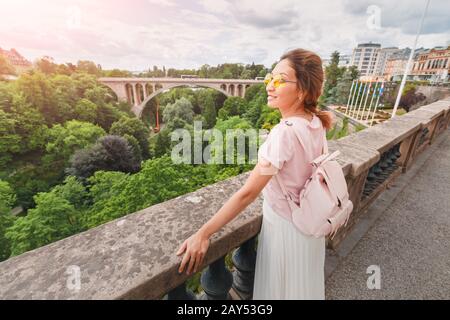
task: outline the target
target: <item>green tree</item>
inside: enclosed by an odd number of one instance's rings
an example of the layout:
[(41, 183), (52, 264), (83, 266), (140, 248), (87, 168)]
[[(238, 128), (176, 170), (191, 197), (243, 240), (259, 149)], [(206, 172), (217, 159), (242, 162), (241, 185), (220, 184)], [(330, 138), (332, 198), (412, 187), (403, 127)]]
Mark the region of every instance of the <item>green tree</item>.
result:
[(256, 128), (261, 128), (269, 130), (273, 128), (274, 126), (280, 122), (281, 116), (281, 115), (278, 109), (273, 109), (266, 105), (264, 105), (261, 111), (261, 115), (256, 124)]
[(20, 144), (21, 138), (15, 131), (16, 121), (9, 118), (7, 114), (4, 111), (0, 110), (0, 168), (5, 167), (12, 159), (12, 154), (20, 151)]
[(85, 148), (95, 143), (97, 139), (106, 134), (103, 129), (93, 124), (85, 122), (82, 122), (75, 120), (67, 121), (64, 126), (58, 124), (52, 127), (48, 132), (48, 142), (45, 147), (46, 153), (42, 159), (42, 165), (46, 170), (54, 175), (54, 181), (60, 181), (64, 175), (64, 169), (69, 166), (69, 162), (70, 158), (77, 150)]
[(81, 99), (76, 103), (74, 112), (77, 120), (85, 122), (89, 122), (94, 123), (97, 118), (97, 108), (96, 104), (87, 99)]
[(95, 76), (87, 73), (81, 73), (77, 72), (73, 74), (72, 73), (71, 77), (75, 83), (77, 90), (77, 94), (78, 98), (85, 97), (85, 91), (98, 85), (97, 81)]
[[(141, 171), (132, 175), (107, 175), (109, 177), (105, 183), (104, 177), (106, 173), (102, 171), (96, 172), (90, 180), (92, 184), (91, 189), (94, 194), (94, 204), (87, 217), (86, 224), (87, 227), (93, 227), (147, 207), (167, 200), (194, 190), (199, 187), (196, 180), (193, 180), (194, 174), (192, 165), (180, 164), (173, 164), (169, 156), (162, 157), (144, 161)], [(98, 180), (102, 181), (101, 188), (96, 186)], [(111, 180), (110, 176), (114, 180), (113, 183), (107, 182)]]
[(49, 140), (46, 146), (46, 151), (50, 154), (55, 155), (56, 158), (68, 159), (76, 150), (84, 148), (94, 143), (101, 136), (105, 135), (105, 131), (101, 128), (93, 124), (76, 120), (72, 120), (65, 123), (64, 126), (58, 124), (52, 127), (49, 131)]
[(81, 211), (85, 210), (91, 203), (91, 198), (89, 192), (81, 180), (78, 179), (74, 176), (68, 176), (64, 179), (63, 183), (56, 186), (51, 190), (52, 193), (66, 200), (78, 210)]
[(324, 87), (324, 98), (327, 103), (334, 103), (336, 100), (336, 88), (338, 81), (342, 76), (345, 70), (345, 67), (339, 67), (339, 52), (334, 51), (331, 56), (331, 61), (329, 65), (325, 69), (325, 77), (326, 79)]
[(118, 215), (112, 215), (110, 211), (105, 210), (109, 203), (110, 199), (117, 197), (121, 194), (128, 182), (129, 175), (122, 172), (114, 171), (97, 171), (88, 179), (89, 183), (90, 196), (92, 200), (92, 205), (90, 208), (82, 218), (82, 226), (87, 229), (97, 226), (121, 216), (119, 212), (115, 213)]
[(219, 119), (224, 120), (225, 120), (230, 117), (238, 115), (239, 116), (246, 112), (248, 106), (246, 102), (243, 98), (239, 97), (230, 97), (225, 100), (223, 107), (219, 110), (218, 117)]
[(51, 74), (55, 74), (58, 69), (58, 65), (53, 62), (53, 58), (46, 56), (45, 57), (35, 60), (35, 65), (36, 69), (43, 73), (47, 74), (47, 75)]
[(267, 93), (264, 85), (254, 85), (248, 89), (252, 91), (247, 95), (248, 90), (246, 93), (246, 99), (249, 103), (247, 109), (243, 115), (244, 118), (252, 124), (252, 126), (257, 127), (258, 125), (258, 121), (262, 115), (263, 107), (266, 106), (267, 108)]
[(71, 63), (67, 63), (63, 64), (59, 64), (57, 67), (56, 73), (59, 74), (70, 76), (71, 75), (75, 72), (76, 72), (76, 65), (75, 65)]
[(217, 129), (221, 131), (223, 136), (223, 144), (222, 148), (223, 152), (223, 157), (224, 163), (226, 159), (227, 147), (231, 147), (227, 143), (227, 139), (231, 139), (227, 134), (227, 130), (230, 130), (234, 134), (233, 141), (233, 148), (234, 152), (233, 159), (233, 163), (237, 163), (238, 155), (238, 142), (243, 135), (245, 146), (244, 155), (240, 155), (244, 159), (245, 157), (245, 162), (248, 163), (249, 157), (248, 153), (250, 142), (249, 137), (245, 136), (245, 131), (252, 128), (252, 126), (247, 120), (243, 119), (238, 116), (232, 116), (225, 120), (219, 119), (215, 127)]
[(213, 97), (211, 95), (207, 95), (202, 102), (202, 110), (204, 110), (203, 114), (205, 121), (206, 128), (213, 128), (216, 122), (216, 108), (215, 106)]
[(168, 128), (164, 128), (150, 139), (151, 149), (151, 153), (152, 153), (154, 157), (160, 157), (170, 152), (171, 148), (171, 140), (170, 133), (172, 131)]
[(225, 134), (227, 129), (243, 129), (243, 130), (252, 128), (251, 124), (246, 120), (241, 118), (238, 116), (233, 116), (225, 120), (219, 119), (216, 124), (215, 129), (221, 130), (222, 134)]
[(54, 123), (61, 123), (61, 118), (59, 112), (59, 106), (56, 98), (54, 89), (49, 80), (42, 72), (36, 72), (32, 74), (22, 74), (16, 82), (18, 88), (25, 96), (29, 104), (36, 108), (42, 115), (45, 118), (46, 124), (50, 125)]
[[(189, 100), (189, 101), (193, 107), (193, 110), (198, 109), (197, 111), (196, 113), (200, 113), (200, 110), (198, 108), (197, 103), (196, 93), (191, 89), (182, 87), (178, 87), (172, 89), (167, 92), (163, 93), (158, 96), (160, 105), (164, 106), (175, 103), (178, 100), (182, 98)], [(204, 90), (202, 89), (198, 91), (202, 92)]]
[(45, 121), (44, 120), (41, 114), (27, 102), (23, 94), (14, 90), (14, 86), (7, 85), (3, 87), (0, 83), (0, 111), (4, 112), (1, 118), (3, 123), (0, 127), (4, 129), (3, 134), (7, 138), (9, 134), (15, 134), (19, 136), (20, 140), (14, 149), (9, 152), (22, 154), (32, 150), (41, 148), (45, 142), (45, 137), (47, 126), (41, 123)]
[(112, 102), (111, 98), (109, 95), (108, 88), (100, 86), (101, 85), (97, 85), (91, 88), (87, 88), (84, 92), (83, 96), (97, 105), (103, 105), (103, 104)]
[(134, 173), (140, 170), (140, 163), (134, 155), (132, 147), (128, 143), (126, 139), (119, 136), (109, 135), (100, 138), (94, 145), (88, 148), (77, 151), (71, 159), (71, 167), (66, 171), (70, 174), (84, 180), (91, 176), (97, 171), (119, 171), (129, 173)]
[(35, 206), (33, 198), (34, 195), (39, 192), (46, 192), (54, 185), (60, 182), (61, 176), (61, 168), (58, 168), (55, 173), (52, 168), (44, 167), (38, 159), (37, 163), (26, 162), (13, 168), (13, 171), (5, 178), (14, 189), (18, 200), (18, 204), (26, 210), (27, 209)]
[(11, 210), (16, 201), (16, 197), (12, 189), (8, 183), (4, 181), (0, 180), (0, 262), (6, 259), (11, 255), (10, 247), (11, 245), (9, 239), (5, 237), (6, 230), (12, 226), (14, 222), (14, 217), (10, 213)]
[(256, 85), (251, 85), (250, 87), (246, 89), (245, 96), (245, 100), (249, 102), (251, 101), (257, 96), (261, 94), (265, 95), (267, 97), (266, 89), (265, 88), (264, 84), (254, 84)]
[(348, 98), (350, 91), (352, 82), (351, 75), (349, 72), (345, 72), (343, 76), (338, 83), (334, 89), (335, 93), (331, 95), (333, 98), (334, 102), (341, 105), (347, 103)]
[(198, 74), (200, 78), (209, 78), (210, 70), (210, 66), (207, 64), (205, 64), (201, 66), (199, 71)]
[(346, 72), (350, 73), (351, 80), (357, 80), (359, 77), (359, 72), (357, 68), (357, 66), (351, 66), (346, 69)]
[(128, 114), (121, 104), (114, 101), (114, 97), (109, 90), (97, 82), (96, 76), (84, 72), (75, 72), (76, 66), (67, 63), (61, 67), (65, 74), (54, 74), (51, 70), (48, 75), (36, 69), (21, 75), (17, 81), (11, 82), (0, 82), (0, 120), (2, 133), (0, 139), (1, 156), (0, 171), (0, 177), (8, 181), (15, 191), (18, 199), (18, 203), (26, 209), (34, 206), (33, 195), (37, 192), (46, 192), (53, 186), (62, 182), (65, 168), (68, 164), (68, 160), (75, 150), (85, 147), (84, 141), (87, 137), (90, 145), (97, 140), (97, 136), (91, 137), (83, 136), (89, 134), (86, 125), (74, 126), (73, 131), (80, 131), (77, 133), (69, 132), (67, 125), (73, 119), (84, 120), (91, 128), (99, 128), (102, 136), (110, 129), (112, 124)]
[(79, 98), (76, 83), (70, 76), (64, 75), (60, 75), (58, 74), (48, 78), (50, 85), (54, 92), (55, 99), (60, 103), (65, 103), (72, 107), (76, 103)]
[(143, 159), (148, 159), (150, 155), (149, 152), (149, 141), (148, 143), (149, 132), (148, 128), (143, 124), (143, 122), (136, 118), (122, 117), (119, 120), (113, 123), (110, 130), (110, 134), (116, 135), (120, 136), (125, 137), (125, 135), (129, 135), (135, 138), (138, 142), (142, 153), (141, 155)]
[(54, 193), (50, 192), (48, 193), (40, 193), (35, 196), (36, 208), (29, 210), (27, 216), (18, 218), (15, 222), (13, 226), (8, 229), (5, 236), (11, 243), (11, 255), (14, 256), (50, 243), (64, 238), (80, 231), (80, 227), (77, 223), (77, 217), (79, 213), (69, 201)]
[(109, 131), (113, 123), (118, 121), (119, 119), (123, 117), (127, 117), (126, 113), (119, 110), (112, 105), (110, 104), (99, 104), (101, 105), (97, 105), (97, 118), (95, 122), (95, 123), (101, 127), (106, 131)]
[[(138, 164), (140, 164), (142, 160), (142, 151), (140, 145), (138, 141), (135, 137), (128, 134), (126, 134), (122, 137), (126, 139), (130, 147), (135, 160)], [(150, 157), (151, 157), (150, 146), (150, 141), (148, 144), (148, 148)]]
[(176, 119), (180, 119), (184, 121), (184, 122), (188, 124), (192, 124), (194, 115), (192, 103), (187, 99), (183, 97), (183, 98), (178, 99), (175, 103), (167, 105), (166, 106), (163, 111), (163, 121), (170, 127), (180, 128), (181, 127), (171, 125), (170, 123), (175, 121)]
[(193, 109), (195, 114), (204, 114), (206, 107), (206, 106), (212, 102), (215, 107), (216, 93), (217, 91), (207, 88), (209, 89), (202, 89), (195, 91), (195, 96), (196, 100), (194, 105), (193, 103)]
[(16, 73), (14, 68), (6, 58), (1, 54), (0, 55), (0, 75), (13, 75)]
[(101, 67), (100, 65), (96, 65), (94, 62), (85, 60), (81, 60), (77, 62), (77, 70), (79, 71), (88, 73), (93, 75), (98, 76), (101, 74)]
[(335, 88), (332, 89), (333, 94), (330, 94), (331, 99), (332, 103), (336, 103), (342, 105), (347, 103), (350, 92), (351, 87), (353, 80), (358, 79), (359, 73), (355, 65), (346, 69), (341, 78), (339, 78), (338, 82)]
[(132, 76), (131, 72), (125, 70), (113, 69), (111, 70), (103, 70), (103, 72), (102, 72), (104, 77), (130, 77)]
[(244, 114), (243, 116), (252, 126), (256, 126), (256, 124), (261, 115), (262, 111), (262, 106), (265, 104), (263, 104), (258, 101), (254, 101), (250, 102), (247, 110)]

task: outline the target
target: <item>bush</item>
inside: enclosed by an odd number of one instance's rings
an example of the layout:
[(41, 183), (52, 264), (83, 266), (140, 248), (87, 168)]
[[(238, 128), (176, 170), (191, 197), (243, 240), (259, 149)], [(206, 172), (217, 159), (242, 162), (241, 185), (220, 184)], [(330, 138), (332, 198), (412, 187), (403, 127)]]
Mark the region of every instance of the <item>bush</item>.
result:
[(88, 149), (84, 149), (76, 152), (71, 161), (71, 167), (66, 171), (69, 173), (84, 180), (91, 176), (97, 171), (101, 170), (106, 171), (119, 171), (127, 173), (133, 173), (139, 171), (140, 167), (140, 162), (135, 156), (134, 151), (125, 138), (113, 135), (109, 135), (99, 139), (98, 142)]

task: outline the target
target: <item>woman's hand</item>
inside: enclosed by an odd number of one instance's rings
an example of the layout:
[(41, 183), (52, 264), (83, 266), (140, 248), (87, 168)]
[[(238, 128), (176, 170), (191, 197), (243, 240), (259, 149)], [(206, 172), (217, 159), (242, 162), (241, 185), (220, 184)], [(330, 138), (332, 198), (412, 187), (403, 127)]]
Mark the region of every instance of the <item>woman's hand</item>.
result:
[(179, 255), (185, 252), (183, 259), (179, 268), (179, 273), (182, 273), (187, 263), (189, 263), (187, 270), (188, 275), (193, 272), (197, 272), (198, 267), (202, 264), (205, 255), (209, 247), (210, 243), (209, 238), (205, 236), (201, 233), (197, 232), (186, 240), (184, 242), (179, 249), (176, 254)]

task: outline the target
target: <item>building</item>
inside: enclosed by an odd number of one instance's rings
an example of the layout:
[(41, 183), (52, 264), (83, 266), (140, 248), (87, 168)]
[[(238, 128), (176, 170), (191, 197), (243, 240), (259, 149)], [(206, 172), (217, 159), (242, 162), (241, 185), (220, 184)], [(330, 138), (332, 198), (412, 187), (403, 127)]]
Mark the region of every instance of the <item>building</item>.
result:
[[(373, 43), (369, 42), (369, 43), (358, 44), (358, 47), (353, 50), (353, 54), (351, 64), (357, 66), (360, 73), (360, 80), (367, 81), (392, 80), (399, 80), (403, 74), (412, 49), (408, 48), (400, 49), (396, 47), (391, 47), (381, 48), (380, 44)], [(428, 52), (423, 47), (415, 50), (415, 56), (417, 56), (424, 52)], [(440, 74), (445, 74), (445, 72), (441, 69)], [(411, 75), (409, 79), (413, 79)]]
[[(339, 62), (338, 66), (341, 67), (347, 67), (351, 66), (351, 60), (352, 56), (348, 54), (340, 54), (339, 57)], [(331, 63), (331, 58), (321, 58), (322, 62), (322, 65), (324, 69)]]
[(450, 60), (450, 46), (447, 47), (436, 47), (430, 50), (419, 53), (415, 59), (411, 73), (414, 80), (429, 80), (435, 82), (449, 82)]
[[(360, 74), (360, 79), (364, 81), (378, 81), (385, 78), (387, 62), (392, 55), (398, 52), (402, 52), (402, 50), (397, 47), (391, 47), (381, 48), (381, 44), (369, 42), (360, 44), (354, 49), (350, 64), (356, 66)], [(394, 66), (390, 65), (391, 69)]]
[(383, 76), (386, 81), (395, 81), (400, 80), (404, 73), (411, 50), (410, 48), (406, 48), (402, 49), (399, 49), (391, 54), (387, 59), (385, 63), (384, 71), (383, 72)]
[(377, 76), (383, 76), (385, 72), (386, 63), (389, 58), (395, 53), (400, 51), (401, 50), (397, 47), (386, 47), (388, 48), (383, 48), (379, 51), (377, 59), (375, 66), (374, 75)]
[(0, 49), (0, 54), (2, 54), (9, 62), (15, 69), (16, 73), (20, 74), (32, 68), (32, 63), (24, 58), (18, 51), (13, 48), (10, 50), (5, 50), (1, 48)]
[(379, 51), (381, 50), (381, 44), (380, 44), (370, 42), (368, 43), (357, 44), (359, 45), (353, 51), (351, 61), (351, 65), (356, 66), (360, 74), (360, 77), (364, 78), (374, 76), (376, 70)]
[(352, 55), (348, 54), (342, 54), (344, 55), (340, 55), (339, 63), (338, 66), (341, 67), (347, 67), (351, 66), (351, 63)]

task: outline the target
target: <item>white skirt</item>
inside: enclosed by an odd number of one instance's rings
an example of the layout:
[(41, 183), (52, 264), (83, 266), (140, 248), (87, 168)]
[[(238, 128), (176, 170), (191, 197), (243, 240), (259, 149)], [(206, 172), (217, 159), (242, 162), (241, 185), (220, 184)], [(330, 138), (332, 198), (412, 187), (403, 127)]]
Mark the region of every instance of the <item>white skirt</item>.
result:
[(256, 264), (253, 295), (253, 300), (264, 300), (268, 299), (277, 300), (296, 300), (300, 299), (317, 300), (325, 300), (324, 270), (325, 256), (325, 237), (317, 238), (303, 234), (289, 221), (277, 214), (264, 199), (263, 204), (263, 220), (261, 229), (258, 239)]

